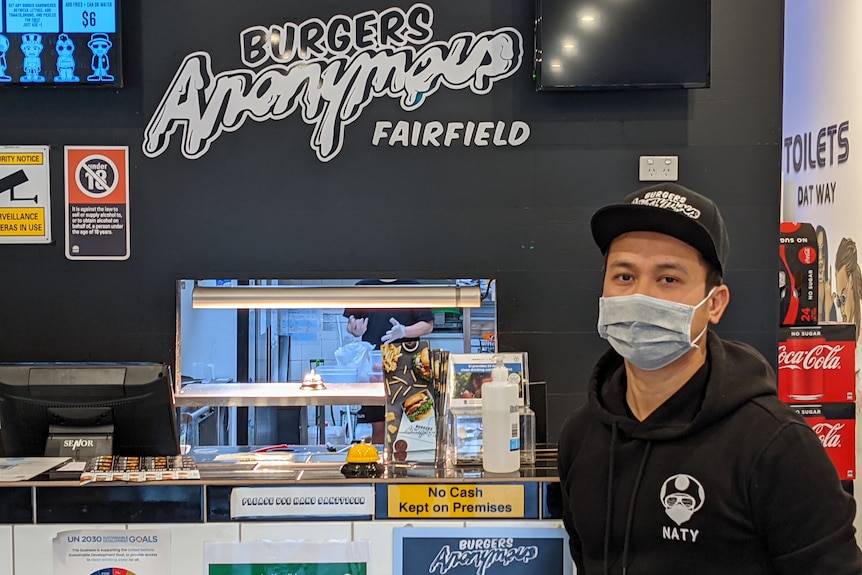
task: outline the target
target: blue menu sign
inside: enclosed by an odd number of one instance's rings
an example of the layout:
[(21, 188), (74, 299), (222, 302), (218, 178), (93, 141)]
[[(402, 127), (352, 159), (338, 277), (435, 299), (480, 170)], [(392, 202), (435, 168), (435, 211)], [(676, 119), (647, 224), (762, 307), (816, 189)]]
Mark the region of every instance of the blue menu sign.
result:
[(116, 33), (116, 9), (114, 0), (63, 0), (63, 30), (67, 33)]
[(0, 0), (0, 85), (30, 85), (101, 86), (122, 87), (119, 0)]
[(394, 529), (394, 575), (408, 575), (416, 573), (455, 575), (572, 575), (573, 563), (568, 551), (568, 538), (564, 529), (557, 527), (478, 527), (426, 528), (406, 527)]
[(6, 23), (5, 30), (11, 33), (59, 33), (59, 0), (5, 0), (5, 19)]

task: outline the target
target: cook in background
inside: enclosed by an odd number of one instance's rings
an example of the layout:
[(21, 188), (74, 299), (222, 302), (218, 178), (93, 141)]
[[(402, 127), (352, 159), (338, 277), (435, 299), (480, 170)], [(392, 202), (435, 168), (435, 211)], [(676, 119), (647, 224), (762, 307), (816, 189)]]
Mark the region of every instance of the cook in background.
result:
[[(421, 336), (431, 333), (434, 327), (434, 315), (432, 309), (362, 309), (350, 308), (344, 310), (343, 314), (348, 320), (346, 329), (348, 333), (373, 345), (375, 349), (380, 349), (381, 344), (395, 344), (407, 341), (418, 341)], [(357, 423), (370, 423), (372, 427), (372, 443), (379, 444), (383, 443), (385, 435), (385, 408), (381, 406), (362, 406), (357, 414)], [(416, 280), (382, 279), (363, 279), (355, 285), (412, 285), (422, 283)]]

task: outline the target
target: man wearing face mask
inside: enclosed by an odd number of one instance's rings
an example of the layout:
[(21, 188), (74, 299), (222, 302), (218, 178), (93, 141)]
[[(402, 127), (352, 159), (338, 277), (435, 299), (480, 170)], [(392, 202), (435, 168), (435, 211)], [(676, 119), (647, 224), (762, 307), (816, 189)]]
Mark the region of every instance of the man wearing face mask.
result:
[(719, 322), (730, 300), (730, 290), (723, 282), (729, 248), (726, 226), (717, 206), (709, 199), (677, 184), (657, 184), (631, 194), (622, 202), (599, 209), (590, 220), (593, 237), (605, 258), (603, 289), (599, 304), (598, 332), (612, 347), (599, 360), (592, 373), (587, 404), (572, 415), (563, 427), (559, 444), (559, 466), (564, 522), (579, 575), (668, 575), (862, 574), (862, 553), (855, 542), (853, 498), (842, 490), (838, 475), (816, 435), (805, 421), (777, 398), (775, 374), (767, 361), (749, 345), (722, 339), (708, 328)]

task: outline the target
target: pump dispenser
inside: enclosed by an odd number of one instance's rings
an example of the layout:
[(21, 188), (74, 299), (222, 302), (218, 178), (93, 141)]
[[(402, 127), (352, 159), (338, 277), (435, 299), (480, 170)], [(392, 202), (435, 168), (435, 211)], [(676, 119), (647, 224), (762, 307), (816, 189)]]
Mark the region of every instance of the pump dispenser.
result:
[(487, 472), (498, 473), (510, 473), (520, 469), (520, 425), (518, 387), (517, 383), (509, 381), (509, 373), (499, 356), (495, 358), (496, 364), (492, 371), (492, 380), (482, 386), (483, 469)]

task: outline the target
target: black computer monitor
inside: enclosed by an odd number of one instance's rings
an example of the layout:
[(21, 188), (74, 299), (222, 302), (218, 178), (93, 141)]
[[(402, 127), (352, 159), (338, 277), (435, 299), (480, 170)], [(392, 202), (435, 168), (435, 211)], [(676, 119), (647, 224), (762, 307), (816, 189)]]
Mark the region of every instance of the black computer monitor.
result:
[(68, 456), (82, 461), (97, 455), (159, 456), (179, 454), (179, 439), (170, 368), (166, 364), (150, 363), (0, 363), (0, 447), (7, 457), (32, 456)]

